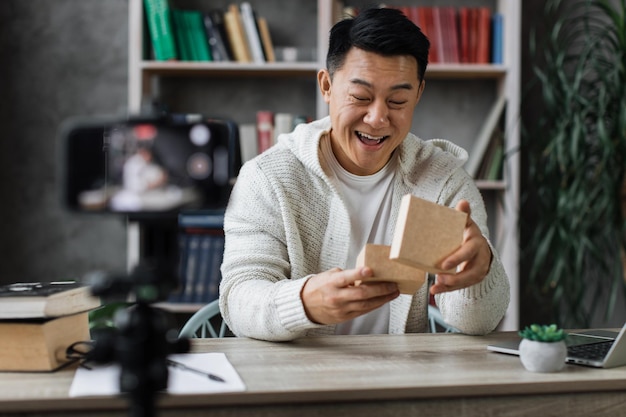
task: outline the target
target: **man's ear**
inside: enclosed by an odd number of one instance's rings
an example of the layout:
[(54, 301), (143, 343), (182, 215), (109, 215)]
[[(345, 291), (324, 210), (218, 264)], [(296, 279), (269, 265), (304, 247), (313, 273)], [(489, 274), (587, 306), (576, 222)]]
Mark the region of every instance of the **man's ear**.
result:
[(325, 102), (329, 103), (330, 99), (331, 85), (331, 80), (330, 75), (327, 69), (322, 69), (317, 73), (318, 84), (322, 96)]

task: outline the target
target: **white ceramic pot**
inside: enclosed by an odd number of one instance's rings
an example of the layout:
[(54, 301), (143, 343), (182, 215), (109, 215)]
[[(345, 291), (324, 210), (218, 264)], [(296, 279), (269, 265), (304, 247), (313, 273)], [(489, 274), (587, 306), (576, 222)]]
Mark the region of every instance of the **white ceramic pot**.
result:
[(520, 360), (526, 369), (533, 372), (557, 372), (563, 369), (567, 353), (566, 345), (564, 341), (554, 342), (543, 342), (526, 339), (522, 339), (519, 346), (520, 356)]

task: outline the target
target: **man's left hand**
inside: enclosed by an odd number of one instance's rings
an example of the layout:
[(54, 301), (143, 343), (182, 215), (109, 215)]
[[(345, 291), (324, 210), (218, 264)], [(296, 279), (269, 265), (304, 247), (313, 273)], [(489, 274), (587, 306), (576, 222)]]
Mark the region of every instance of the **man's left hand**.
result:
[(457, 274), (438, 274), (435, 284), (430, 289), (431, 294), (436, 294), (451, 291), (468, 287), (482, 281), (489, 271), (492, 257), (491, 249), (476, 223), (472, 220), (470, 204), (465, 200), (461, 200), (456, 207), (457, 210), (462, 211), (468, 214), (468, 219), (464, 230), (463, 241), (459, 248), (442, 262), (442, 268), (446, 270), (457, 269)]

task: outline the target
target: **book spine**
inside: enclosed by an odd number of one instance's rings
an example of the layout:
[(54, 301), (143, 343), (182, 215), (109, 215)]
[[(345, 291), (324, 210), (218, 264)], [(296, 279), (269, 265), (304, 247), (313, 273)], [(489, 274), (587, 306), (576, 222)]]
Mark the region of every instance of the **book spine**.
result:
[(503, 64), (503, 25), (504, 25), (502, 13), (493, 13), (492, 44), (492, 64)]
[(145, 13), (154, 52), (155, 59), (161, 61), (177, 59), (177, 51), (173, 28), (171, 20), (171, 12), (168, 0), (144, 0)]
[(231, 5), (228, 10), (224, 14), (224, 22), (230, 47), (231, 47), (236, 62), (252, 62), (250, 55), (246, 39), (244, 34), (239, 11), (237, 5)]
[(273, 112), (269, 111), (258, 111), (256, 116), (257, 134), (257, 140), (258, 152), (259, 154), (270, 148), (273, 144), (274, 116)]
[(459, 30), (459, 58), (461, 63), (470, 63), (469, 50), (469, 41), (470, 37), (469, 20), (469, 9), (466, 7), (461, 7), (458, 12)]
[(183, 19), (181, 10), (173, 9), (171, 12), (171, 16), (174, 33), (175, 38), (177, 46), (178, 58), (182, 61), (190, 61), (190, 53), (185, 37), (185, 31)]
[(293, 115), (289, 113), (276, 113), (274, 117), (274, 143), (276, 143), (279, 135), (293, 131)]
[(197, 278), (198, 274), (200, 247), (200, 236), (196, 233), (188, 233), (188, 238), (189, 240), (186, 258), (186, 263), (185, 280), (184, 278), (185, 285), (182, 297), (181, 302), (189, 303), (193, 302), (193, 295), (195, 287), (195, 282)]
[(223, 259), (224, 246), (225, 242), (225, 238), (222, 231), (222, 233), (216, 233), (212, 235), (213, 242), (212, 253), (213, 257), (209, 274), (207, 302), (210, 302), (219, 298), (219, 287), (221, 280), (221, 266)]
[[(211, 12), (203, 14), (203, 21), (207, 42), (211, 49), (213, 61), (230, 61), (231, 59), (225, 45), (225, 41), (218, 26), (219, 24), (212, 16)], [(216, 18), (223, 21), (223, 13), (221, 18)]]
[(249, 2), (242, 2), (240, 6), (241, 14), (244, 29), (252, 57), (254, 63), (261, 63), (265, 62), (265, 59), (259, 33), (257, 29), (255, 13)]
[(172, 291), (168, 298), (168, 302), (181, 302), (184, 291), (186, 271), (187, 259), (187, 246), (188, 240), (186, 235), (181, 232), (178, 236), (178, 272), (177, 281), (178, 285), (176, 289)]
[(195, 41), (193, 31), (193, 24), (191, 16), (191, 11), (183, 11), (183, 17), (185, 32), (185, 38), (191, 52), (191, 61), (200, 61), (200, 54), (198, 46)]
[(191, 227), (196, 228), (219, 229), (223, 229), (224, 215), (224, 210), (218, 210), (212, 211), (204, 211), (196, 213), (180, 213), (178, 220), (179, 227), (185, 228), (189, 228)]
[(192, 40), (197, 52), (197, 56), (196, 57), (198, 61), (213, 61), (212, 55), (206, 35), (202, 12), (194, 10), (188, 13), (189, 24)]
[(476, 63), (486, 64), (490, 62), (491, 27), (491, 12), (489, 8), (483, 7), (478, 9), (478, 28), (477, 51)]
[(258, 27), (263, 47), (265, 57), (267, 62), (274, 62), (276, 61), (274, 48), (266, 18), (260, 17), (257, 20)]
[(194, 303), (205, 303), (208, 292), (208, 283), (210, 279), (212, 256), (212, 239), (210, 235), (204, 233), (200, 235), (199, 259), (197, 276), (195, 280), (195, 285), (191, 300)]
[(256, 127), (256, 123), (243, 123), (239, 125), (240, 139), (242, 162), (244, 163), (254, 158), (258, 153), (258, 145)]

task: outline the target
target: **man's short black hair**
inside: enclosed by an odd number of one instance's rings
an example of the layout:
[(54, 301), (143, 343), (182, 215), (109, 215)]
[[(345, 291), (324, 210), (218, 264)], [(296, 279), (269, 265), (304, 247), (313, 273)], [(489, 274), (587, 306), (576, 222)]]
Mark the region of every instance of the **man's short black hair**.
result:
[(423, 80), (428, 61), (429, 41), (422, 31), (398, 9), (388, 8), (368, 8), (360, 12), (355, 16), (341, 21), (334, 25), (330, 32), (329, 46), (326, 63), (331, 79), (335, 72), (342, 67), (347, 53), (353, 47), (386, 56), (405, 55), (413, 56), (417, 60), (418, 68), (418, 80)]

